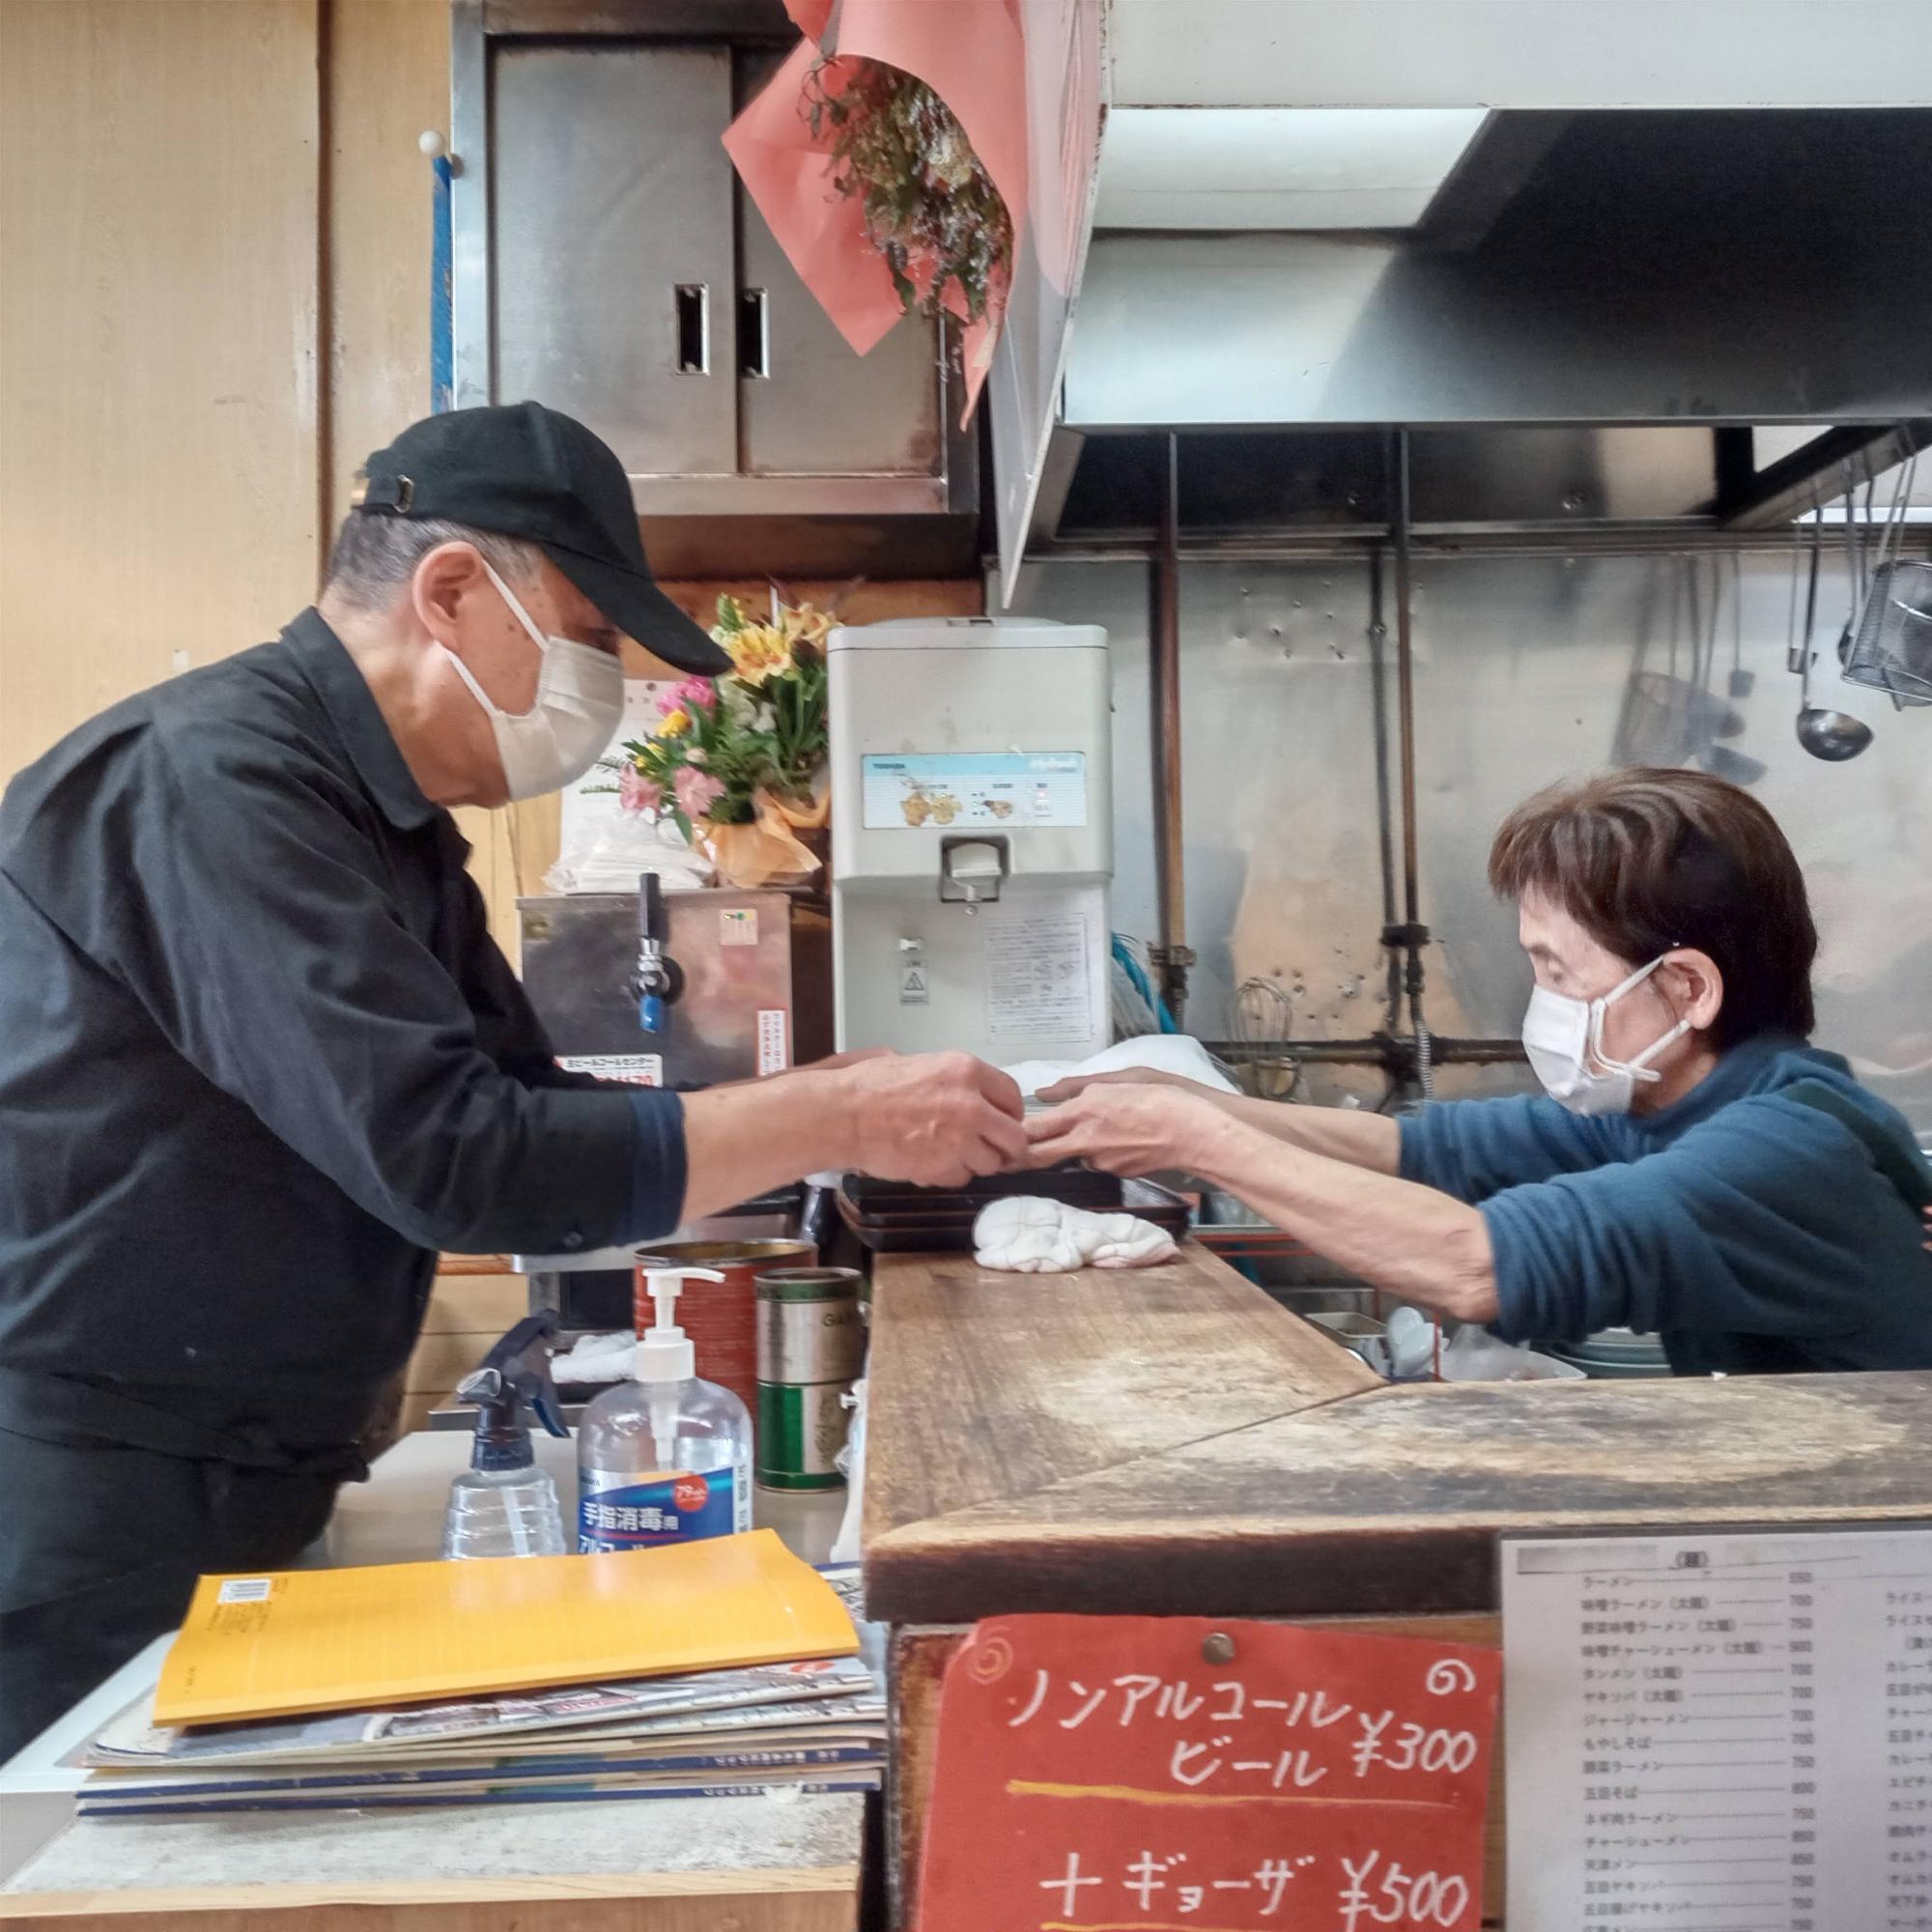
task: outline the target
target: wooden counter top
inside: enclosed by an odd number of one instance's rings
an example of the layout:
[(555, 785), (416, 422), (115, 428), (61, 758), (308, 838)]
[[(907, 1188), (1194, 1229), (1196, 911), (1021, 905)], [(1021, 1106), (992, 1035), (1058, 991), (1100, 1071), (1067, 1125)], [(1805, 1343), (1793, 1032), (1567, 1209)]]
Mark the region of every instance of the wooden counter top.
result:
[(866, 1539), (869, 1548), (923, 1523), (981, 1506), (1004, 1507), (1049, 1488), (1381, 1386), (1380, 1379), (1354, 1355), (1277, 1306), (1264, 1293), (1191, 1242), (1174, 1264), (1044, 1278), (980, 1270), (967, 1255), (879, 1256), (875, 1262), (868, 1390)]
[(1165, 1269), (1040, 1278), (980, 1272), (966, 1257), (879, 1257), (875, 1270), (867, 1448), (866, 1588), (870, 1615), (894, 1623), (956, 1623), (1021, 1610), (1270, 1615), (1485, 1611), (1494, 1608), (1497, 1533), (1932, 1520), (1932, 1373), (1388, 1387), (1348, 1352), (1192, 1244)]

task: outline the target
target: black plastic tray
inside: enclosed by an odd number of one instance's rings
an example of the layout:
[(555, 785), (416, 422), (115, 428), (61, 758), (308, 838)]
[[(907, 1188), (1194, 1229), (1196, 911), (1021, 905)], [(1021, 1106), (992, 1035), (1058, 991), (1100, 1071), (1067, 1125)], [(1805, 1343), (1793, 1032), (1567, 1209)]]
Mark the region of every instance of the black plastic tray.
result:
[(1122, 1207), (1122, 1179), (1070, 1161), (1055, 1167), (1023, 1173), (984, 1177), (960, 1189), (929, 1188), (850, 1173), (845, 1176), (840, 1192), (867, 1216), (880, 1211), (921, 1210), (933, 1207), (970, 1208), (975, 1211), (991, 1200), (1014, 1196), (1044, 1196), (1074, 1206), (1109, 1210)]
[[(1074, 1199), (1066, 1203), (1099, 1211), (1124, 1211), (1163, 1228), (1178, 1241), (1187, 1236), (1190, 1208), (1180, 1197), (1151, 1181), (1122, 1179), (1067, 1167), (1023, 1177), (997, 1177), (1006, 1185), (981, 1193), (984, 1181), (968, 1190), (905, 1189), (884, 1197), (893, 1204), (885, 1208), (876, 1194), (864, 1202), (854, 1197), (850, 1176), (837, 1202), (841, 1219), (865, 1248), (875, 1253), (971, 1252), (972, 1229), (980, 1209), (992, 1199), (1024, 1194), (1067, 1201), (1069, 1176), (1079, 1193), (1091, 1192), (1082, 1183), (1091, 1180), (1104, 1183), (1108, 1199)], [(895, 1184), (872, 1182), (874, 1188), (890, 1189)]]

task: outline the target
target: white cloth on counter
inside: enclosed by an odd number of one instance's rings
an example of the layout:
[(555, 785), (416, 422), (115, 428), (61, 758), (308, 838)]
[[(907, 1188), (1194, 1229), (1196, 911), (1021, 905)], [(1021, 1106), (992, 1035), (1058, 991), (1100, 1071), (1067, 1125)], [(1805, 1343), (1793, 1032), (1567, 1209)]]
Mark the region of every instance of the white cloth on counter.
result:
[(985, 1269), (1028, 1273), (1064, 1273), (1089, 1266), (1120, 1268), (1154, 1265), (1174, 1259), (1179, 1247), (1165, 1230), (1125, 1212), (1098, 1213), (1039, 1197), (1016, 1196), (991, 1201), (977, 1217), (973, 1233), (977, 1264)]
[(1406, 1305), (1394, 1309), (1386, 1322), (1386, 1348), (1393, 1380), (1426, 1380), (1438, 1372), (1442, 1380), (1449, 1382), (1580, 1378), (1580, 1371), (1573, 1372), (1553, 1358), (1496, 1338), (1479, 1324), (1462, 1323), (1444, 1332), (1423, 1312)]
[(587, 1334), (580, 1337), (569, 1351), (552, 1356), (552, 1378), (558, 1384), (584, 1384), (620, 1381), (632, 1375), (638, 1340), (631, 1330), (603, 1334)]
[(1083, 1062), (1027, 1061), (1004, 1068), (1020, 1088), (1023, 1095), (1031, 1101), (1038, 1090), (1065, 1078), (1141, 1068), (1182, 1076), (1230, 1094), (1239, 1091), (1222, 1071), (1199, 1040), (1184, 1035), (1146, 1035), (1121, 1041)]

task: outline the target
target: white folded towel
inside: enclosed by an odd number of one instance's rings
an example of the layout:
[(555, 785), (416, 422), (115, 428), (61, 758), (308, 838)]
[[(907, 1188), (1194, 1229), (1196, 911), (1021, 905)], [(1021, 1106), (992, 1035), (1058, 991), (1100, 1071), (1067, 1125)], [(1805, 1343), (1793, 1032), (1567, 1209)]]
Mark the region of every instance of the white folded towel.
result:
[(1110, 1268), (1151, 1266), (1174, 1259), (1178, 1246), (1163, 1229), (1124, 1212), (1097, 1213), (1043, 1198), (1019, 1196), (993, 1200), (977, 1217), (973, 1235), (978, 1265), (988, 1269), (1028, 1273), (1066, 1273), (1090, 1265)]

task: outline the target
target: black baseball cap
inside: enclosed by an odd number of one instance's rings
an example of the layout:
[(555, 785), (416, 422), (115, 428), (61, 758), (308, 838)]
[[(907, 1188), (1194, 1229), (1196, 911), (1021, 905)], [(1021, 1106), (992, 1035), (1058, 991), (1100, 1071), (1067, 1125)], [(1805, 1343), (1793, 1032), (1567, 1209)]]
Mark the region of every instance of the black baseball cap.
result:
[(534, 402), (449, 411), (418, 421), (368, 459), (355, 504), (357, 513), (452, 521), (493, 533), (535, 543), (607, 620), (657, 656), (687, 671), (714, 677), (730, 669), (730, 659), (659, 587), (646, 561), (627, 477), (616, 454), (584, 424)]

